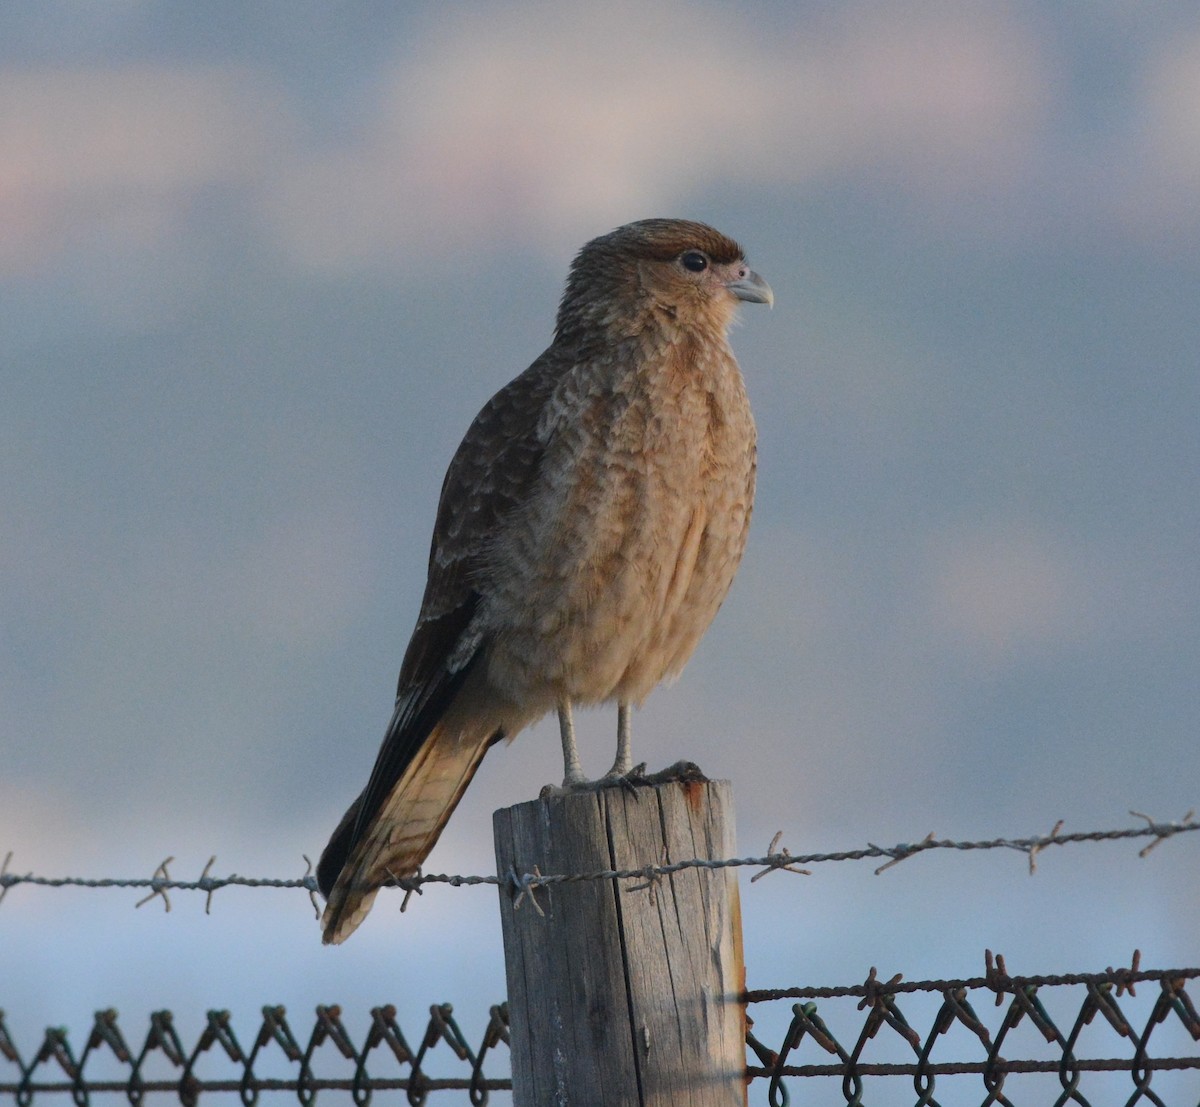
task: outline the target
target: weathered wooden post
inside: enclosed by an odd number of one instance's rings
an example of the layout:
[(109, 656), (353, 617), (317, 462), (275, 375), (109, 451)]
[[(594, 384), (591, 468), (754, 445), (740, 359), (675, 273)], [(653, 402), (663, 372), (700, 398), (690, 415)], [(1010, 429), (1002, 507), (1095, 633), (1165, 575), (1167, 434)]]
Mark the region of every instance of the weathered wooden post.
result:
[[(735, 870), (689, 867), (658, 878), (590, 879), (530, 886), (525, 892), (502, 884), (500, 895), (507, 978), (515, 1107), (742, 1107), (746, 1104), (744, 974), (739, 898)], [(539, 799), (494, 813), (498, 873), (582, 874), (656, 867), (690, 859), (720, 859), (735, 856), (730, 783), (669, 771), (639, 784)]]

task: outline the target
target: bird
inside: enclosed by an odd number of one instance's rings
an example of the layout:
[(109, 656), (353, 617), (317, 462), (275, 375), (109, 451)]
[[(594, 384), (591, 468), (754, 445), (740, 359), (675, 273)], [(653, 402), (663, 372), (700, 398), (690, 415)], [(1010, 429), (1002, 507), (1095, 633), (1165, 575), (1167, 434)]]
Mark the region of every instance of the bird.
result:
[[(572, 262), (548, 349), (485, 404), (467, 431), (445, 474), (436, 515), (424, 596), (399, 675), (394, 711), (367, 784), (337, 826), (318, 863), (317, 882), (326, 902), (321, 921), (324, 943), (340, 944), (363, 922), (380, 887), (417, 873), (490, 747), (556, 710), (564, 757), (564, 790), (620, 781), (632, 771), (631, 714), (658, 684), (678, 676), (725, 598), (745, 548), (756, 479), (756, 430), (742, 375), (727, 336), (741, 302), (773, 304), (772, 288), (748, 266), (739, 243), (703, 223), (672, 217), (631, 222), (586, 243)], [(611, 770), (598, 782), (587, 782), (576, 745), (572, 708), (617, 703), (617, 753)]]

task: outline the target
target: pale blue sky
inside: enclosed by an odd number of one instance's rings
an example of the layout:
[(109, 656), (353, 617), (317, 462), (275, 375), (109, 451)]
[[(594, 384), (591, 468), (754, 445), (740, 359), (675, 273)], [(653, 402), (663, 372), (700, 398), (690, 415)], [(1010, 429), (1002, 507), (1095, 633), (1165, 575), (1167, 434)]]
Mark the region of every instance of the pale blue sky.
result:
[[(20, 5), (0, 15), (0, 571), (0, 846), (20, 872), (147, 876), (170, 853), (175, 875), (196, 875), (213, 852), (217, 871), (298, 876), (369, 773), (417, 606), (440, 475), (480, 404), (544, 348), (570, 256), (587, 239), (629, 219), (671, 214), (707, 220), (739, 240), (777, 293), (774, 312), (748, 311), (734, 338), (760, 428), (760, 486), (749, 551), (733, 592), (689, 669), (635, 719), (635, 753), (656, 768), (686, 756), (735, 786), (740, 851), (762, 853), (778, 828), (794, 853), (941, 836), (968, 838), (1129, 825), (1131, 807), (1173, 820), (1197, 804), (1200, 581), (1200, 204), (1200, 19), (1191, 6), (616, 4), (589, 14), (559, 5), (176, 5), (134, 2)], [(94, 1009), (115, 1003), (132, 1019), (163, 1005), (199, 1022), (205, 1008), (340, 1002), (349, 1010), (455, 1001), (474, 1041), (504, 984), (493, 893), (434, 889), (401, 918), (387, 896), (346, 948), (324, 950), (302, 894), (223, 892), (207, 919), (197, 898), (132, 913), (130, 895), (15, 889), (0, 910), (0, 1003), (28, 1046), (46, 1023), (87, 1030)], [(750, 985), (841, 984), (866, 974), (972, 975), (989, 945), (1025, 971), (1094, 971), (1142, 947), (1148, 966), (1196, 964), (1196, 842), (1177, 839), (1140, 862), (1126, 845), (1047, 855), (1031, 880), (1020, 856), (919, 857), (881, 878), (845, 869), (743, 887)], [(544, 723), (490, 756), (429, 863), (434, 871), (489, 871), (491, 810), (527, 798), (559, 773), (555, 727)], [(607, 766), (616, 725), (611, 711), (580, 720), (588, 769)]]

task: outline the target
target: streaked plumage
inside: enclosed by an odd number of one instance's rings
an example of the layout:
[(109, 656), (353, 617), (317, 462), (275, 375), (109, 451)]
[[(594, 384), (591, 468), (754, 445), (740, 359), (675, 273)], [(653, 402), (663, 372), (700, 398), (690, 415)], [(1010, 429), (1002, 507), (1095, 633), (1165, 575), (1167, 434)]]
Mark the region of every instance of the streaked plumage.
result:
[[(493, 396), (473, 422), (450, 465), (441, 493), (422, 608), (401, 669), (395, 711), (368, 784), (341, 821), (321, 859), (317, 879), (328, 900), (322, 921), (325, 942), (341, 942), (365, 918), (380, 884), (415, 871), (431, 849), (489, 746), (558, 708), (567, 744), (571, 706), (618, 701), (623, 722), (660, 681), (680, 672), (728, 591), (744, 548), (755, 486), (755, 430), (742, 378), (725, 336), (739, 301), (771, 302), (769, 286), (747, 268), (739, 245), (709, 227), (689, 221), (657, 219), (627, 225), (585, 245), (574, 262), (560, 306), (553, 343), (528, 369)], [(629, 771), (628, 743), (621, 743), (615, 772)], [(568, 758), (568, 783), (579, 783)]]

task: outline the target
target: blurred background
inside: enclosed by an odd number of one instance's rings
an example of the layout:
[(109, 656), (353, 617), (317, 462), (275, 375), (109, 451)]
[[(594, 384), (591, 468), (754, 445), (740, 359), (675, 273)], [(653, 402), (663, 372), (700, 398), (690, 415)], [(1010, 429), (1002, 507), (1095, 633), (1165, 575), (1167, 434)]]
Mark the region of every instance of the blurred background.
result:
[[(947, 836), (962, 839), (1132, 826), (1129, 809), (1177, 820), (1200, 800), (1197, 678), (1200, 659), (1200, 16), (1192, 4), (870, 3), (408, 4), (43, 2), (0, 12), (0, 858), (41, 875), (147, 876), (170, 854), (170, 872), (300, 877), (371, 770), (418, 605), (440, 477), (475, 411), (546, 346), (566, 266), (581, 243), (628, 220), (665, 214), (706, 220), (740, 241), (776, 293), (775, 310), (747, 309), (734, 340), (760, 427), (760, 485), (749, 549), (734, 589), (688, 670), (635, 717), (635, 754), (655, 769), (685, 757), (735, 786), (740, 853), (763, 854), (777, 829), (793, 854)], [(432, 1002), (452, 1001), (473, 1044), (505, 988), (495, 890), (431, 888), (401, 916), (390, 893), (345, 947), (323, 948), (304, 892), (229, 890), (133, 907), (141, 893), (15, 888), (0, 907), (0, 1001), (19, 1046), (31, 1053), (49, 1023), (85, 1038), (94, 1009), (116, 1005), (128, 1032), (161, 1006), (196, 1036), (207, 1007), (229, 1008), (250, 1037), (262, 1003), (285, 1003), (307, 1029), (315, 1003), (340, 1002), (357, 1034), (371, 1005), (392, 1001), (418, 1037)], [(1141, 948), (1148, 968), (1197, 964), (1198, 842), (1187, 835), (1138, 860), (1136, 842), (1046, 851), (1033, 878), (1020, 853), (925, 854), (875, 877), (868, 862), (742, 885), (750, 987), (852, 983), (867, 974), (954, 977), (981, 973), (985, 946), (1006, 953), (1010, 972), (1098, 971)], [(562, 774), (552, 720), (490, 754), (427, 866), (437, 872), (493, 872), (490, 816)], [(601, 773), (613, 756), (614, 710), (579, 719), (587, 770)]]

